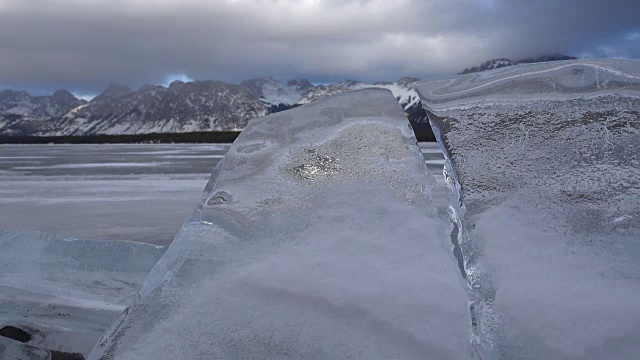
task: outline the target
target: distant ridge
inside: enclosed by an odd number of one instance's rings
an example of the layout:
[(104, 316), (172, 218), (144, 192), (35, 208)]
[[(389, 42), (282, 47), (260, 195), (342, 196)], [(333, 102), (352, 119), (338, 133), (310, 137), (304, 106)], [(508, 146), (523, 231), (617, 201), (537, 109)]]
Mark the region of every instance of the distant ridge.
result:
[(0, 136), (29, 136), (52, 137), (111, 135), (130, 135), (172, 133), (185, 133), (215, 131), (241, 131), (250, 119), (302, 105), (342, 92), (372, 87), (390, 89), (405, 111), (414, 127), (428, 138), (433, 139), (426, 115), (412, 86), (418, 79), (405, 77), (395, 82), (378, 82), (371, 84), (353, 80), (347, 80), (327, 85), (314, 85), (303, 79), (284, 82), (268, 77), (245, 80), (239, 84), (211, 80), (190, 82), (174, 81), (167, 87), (156, 85), (144, 85), (135, 91), (124, 85), (114, 83), (89, 102), (77, 99), (66, 90), (60, 90), (48, 97), (33, 97), (23, 91), (6, 90), (0, 93)]
[(534, 57), (526, 58), (514, 61), (510, 59), (506, 58), (498, 58), (489, 60), (479, 65), (464, 69), (460, 74), (474, 73), (510, 66), (520, 64), (533, 63), (553, 61), (566, 60), (573, 60), (577, 58), (575, 57), (562, 54), (550, 54)]
[[(394, 82), (382, 82), (367, 83), (354, 80), (349, 80), (323, 85), (314, 85), (304, 78), (283, 82), (270, 77), (263, 77), (244, 81), (239, 84), (211, 80), (190, 82), (174, 81), (167, 87), (156, 85), (144, 85), (135, 91), (125, 85), (114, 83), (89, 102), (78, 99), (66, 90), (57, 90), (52, 96), (32, 96), (25, 91), (5, 90), (0, 92), (0, 136), (53, 137), (112, 135), (140, 135), (145, 134), (217, 132), (226, 131), (236, 132), (244, 129), (250, 119), (285, 110), (343, 92), (373, 87), (387, 89), (392, 92), (405, 112), (418, 137), (422, 140), (435, 140), (428, 121), (413, 85), (420, 79), (405, 77)], [(478, 66), (465, 69), (462, 73), (471, 73), (524, 63), (576, 59), (559, 53), (514, 61), (504, 58), (490, 60)]]

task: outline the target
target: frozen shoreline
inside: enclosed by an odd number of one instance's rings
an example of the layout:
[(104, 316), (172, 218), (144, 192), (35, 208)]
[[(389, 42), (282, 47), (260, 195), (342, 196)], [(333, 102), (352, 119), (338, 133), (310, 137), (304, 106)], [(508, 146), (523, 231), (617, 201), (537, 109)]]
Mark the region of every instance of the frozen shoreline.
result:
[[(231, 144), (127, 144), (81, 145), (57, 144), (47, 145), (3, 146), (0, 162), (0, 229), (32, 229), (71, 237), (116, 240), (140, 241), (162, 245), (170, 243), (181, 226), (191, 214), (213, 168), (226, 152)], [(436, 143), (419, 143), (428, 168), (438, 181), (442, 182), (442, 155)], [(117, 162), (145, 164), (170, 162), (169, 165), (158, 166), (118, 167)], [(96, 165), (107, 163), (110, 167), (86, 167), (87, 163)], [(15, 170), (15, 167), (31, 167), (36, 169)], [(153, 215), (148, 212), (149, 206), (154, 209)]]

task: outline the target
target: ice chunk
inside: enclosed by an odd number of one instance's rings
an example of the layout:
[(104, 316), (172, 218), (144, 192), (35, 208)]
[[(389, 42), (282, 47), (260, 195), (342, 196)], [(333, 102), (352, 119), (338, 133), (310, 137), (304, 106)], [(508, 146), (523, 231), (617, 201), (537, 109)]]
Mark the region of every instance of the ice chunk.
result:
[(470, 323), (467, 298), (448, 243), (437, 236), (444, 224), (437, 219), (428, 192), (433, 180), (428, 174), (409, 123), (389, 90), (364, 90), (335, 96), (304, 106), (251, 121), (214, 172), (193, 221), (186, 223), (148, 278), (136, 303), (123, 314), (92, 352), (90, 359), (171, 359), (178, 358), (279, 359), (285, 358), (308, 359), (392, 359), (469, 359)]
[(146, 244), (120, 241), (90, 240), (69, 239), (31, 230), (0, 230), (0, 328), (14, 326), (31, 334), (27, 344), (51, 350), (88, 354), (97, 340), (133, 299), (146, 276), (163, 253), (163, 248)]
[(0, 359), (15, 360), (51, 360), (51, 353), (46, 350), (27, 345), (15, 340), (0, 336)]
[(445, 169), (453, 194), (450, 213), (455, 225), (452, 235), (461, 248), (465, 277), (476, 292), (473, 296), (477, 347), (484, 358), (527, 359), (603, 358), (610, 359), (636, 359), (640, 353), (640, 132), (640, 63), (633, 61), (603, 60), (579, 60), (520, 66), (420, 83), (416, 86), (447, 159)]

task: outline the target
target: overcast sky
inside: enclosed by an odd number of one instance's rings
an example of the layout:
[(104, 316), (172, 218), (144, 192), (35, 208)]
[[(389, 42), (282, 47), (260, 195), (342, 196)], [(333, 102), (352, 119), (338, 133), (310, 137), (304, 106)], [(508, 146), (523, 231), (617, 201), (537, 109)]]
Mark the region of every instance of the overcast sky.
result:
[(0, 86), (45, 93), (57, 88), (67, 88), (78, 94), (92, 94), (100, 91), (112, 82), (120, 82), (136, 88), (144, 83), (161, 84), (173, 78), (202, 80), (215, 79), (236, 82), (257, 76), (272, 76), (279, 79), (304, 78), (317, 83), (345, 79), (372, 80), (395, 80), (403, 76), (429, 78), (458, 72), (465, 68), (495, 57), (519, 58), (557, 52), (580, 57), (640, 58), (640, 0), (0, 0)]

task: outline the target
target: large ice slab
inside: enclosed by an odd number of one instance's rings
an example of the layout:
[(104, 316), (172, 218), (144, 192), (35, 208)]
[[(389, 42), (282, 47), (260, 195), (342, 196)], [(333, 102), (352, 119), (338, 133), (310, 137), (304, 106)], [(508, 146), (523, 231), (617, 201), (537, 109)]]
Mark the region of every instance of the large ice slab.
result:
[(148, 277), (135, 304), (123, 314), (92, 352), (90, 359), (145, 359), (208, 358), (225, 359), (395, 359), (467, 359), (470, 355), (470, 321), (467, 298), (449, 243), (438, 236), (444, 224), (437, 218), (428, 194), (433, 181), (427, 170), (408, 122), (391, 92), (384, 90), (364, 90), (336, 96), (251, 122), (216, 168), (206, 189), (204, 198), (192, 221), (186, 224)]
[(468, 282), (477, 292), (473, 294), (477, 349), (487, 358), (524, 359), (631, 359), (640, 356), (640, 182), (640, 62), (605, 60), (578, 60), (520, 66), (420, 83), (416, 86), (447, 159), (445, 170), (453, 195), (450, 211), (455, 226), (451, 236), (459, 243)]
[[(102, 334), (131, 302), (149, 272), (163, 253), (164, 248), (146, 244), (121, 241), (89, 240), (71, 239), (31, 230), (0, 230), (0, 330), (6, 326), (14, 326), (30, 334), (25, 350), (32, 346), (50, 350), (88, 354)], [(15, 347), (9, 342), (7, 349)]]

